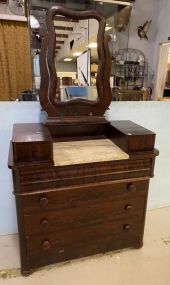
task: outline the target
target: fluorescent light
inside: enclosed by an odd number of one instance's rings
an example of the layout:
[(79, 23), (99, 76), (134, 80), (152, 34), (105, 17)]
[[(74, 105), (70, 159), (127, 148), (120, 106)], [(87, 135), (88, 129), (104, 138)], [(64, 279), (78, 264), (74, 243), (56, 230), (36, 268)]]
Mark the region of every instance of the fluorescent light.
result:
[(110, 26), (106, 26), (105, 29), (105, 31), (108, 31), (113, 28)]
[(164, 43), (159, 44), (163, 46), (170, 45), (170, 42), (166, 42)]
[(72, 61), (72, 58), (65, 58), (64, 60), (65, 62), (69, 62)]
[(129, 6), (132, 4), (129, 2), (114, 0), (108, 0), (106, 1), (96, 0), (94, 1), (99, 2), (99, 4), (109, 3), (121, 5)]
[(95, 42), (91, 43), (87, 46), (90, 48), (97, 48), (97, 43), (93, 43)]
[(83, 54), (81, 53), (83, 52), (76, 52), (72, 54), (74, 55), (73, 56), (77, 57)]

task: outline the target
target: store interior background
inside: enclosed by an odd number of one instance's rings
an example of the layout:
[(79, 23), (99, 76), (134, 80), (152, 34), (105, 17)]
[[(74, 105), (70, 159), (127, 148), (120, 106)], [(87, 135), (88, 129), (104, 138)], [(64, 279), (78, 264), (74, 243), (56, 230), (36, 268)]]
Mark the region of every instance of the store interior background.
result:
[[(169, 122), (170, 114), (170, 102), (166, 101), (158, 101), (159, 94), (155, 94), (153, 100), (149, 101), (113, 102), (105, 116), (110, 120), (131, 120), (153, 131), (157, 134), (156, 143), (156, 147), (161, 152), (156, 162), (155, 177), (150, 184), (150, 189), (148, 205), (148, 209), (153, 209), (170, 206), (170, 182), (169, 178), (170, 160), (170, 126)], [(16, 214), (14, 197), (12, 193), (13, 189), (11, 171), (7, 168), (8, 153), (9, 145), (12, 133), (12, 128), (14, 123), (22, 123), (41, 122), (45, 119), (45, 114), (41, 113), (41, 108), (38, 102), (10, 102), (0, 101), (1, 124), (0, 133), (0, 167), (1, 171), (0, 180), (1, 187), (0, 194), (0, 214), (1, 218), (0, 225), (0, 234), (11, 234), (17, 232)], [(158, 64), (159, 51), (160, 43), (168, 42), (170, 22), (169, 12), (170, 10), (170, 4), (169, 0), (136, 0), (133, 6), (130, 24), (129, 39), (129, 48), (135, 48), (142, 51), (147, 59), (149, 67), (153, 72), (153, 77), (151, 80), (154, 87)], [(139, 25), (152, 18), (152, 27), (148, 34), (149, 40), (140, 40), (137, 34), (136, 30)], [(0, 16), (2, 20), (5, 11), (4, 4), (0, 4)]]

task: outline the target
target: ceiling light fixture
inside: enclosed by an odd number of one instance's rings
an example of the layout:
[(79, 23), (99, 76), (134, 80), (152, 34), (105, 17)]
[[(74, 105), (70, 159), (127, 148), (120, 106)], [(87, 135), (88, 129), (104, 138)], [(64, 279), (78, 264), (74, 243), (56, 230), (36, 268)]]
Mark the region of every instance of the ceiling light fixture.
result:
[[(117, 4), (120, 5), (129, 6), (132, 4), (129, 2), (124, 1), (112, 0), (107, 0), (107, 3)], [(95, 1), (100, 3), (98, 4), (104, 4), (104, 2), (99, 1), (101, 0), (96, 0)]]
[(113, 28), (110, 26), (106, 26), (105, 29), (105, 31), (108, 31)]
[(77, 57), (83, 54), (81, 53), (83, 52), (76, 52), (72, 54), (74, 55), (73, 56)]
[(64, 58), (65, 63), (66, 62), (68, 62), (72, 61), (72, 58)]
[(87, 46), (90, 48), (97, 48), (97, 43), (93, 42), (94, 43), (91, 43)]
[(161, 43), (159, 44), (163, 46), (170, 45), (170, 42), (166, 42), (165, 43)]

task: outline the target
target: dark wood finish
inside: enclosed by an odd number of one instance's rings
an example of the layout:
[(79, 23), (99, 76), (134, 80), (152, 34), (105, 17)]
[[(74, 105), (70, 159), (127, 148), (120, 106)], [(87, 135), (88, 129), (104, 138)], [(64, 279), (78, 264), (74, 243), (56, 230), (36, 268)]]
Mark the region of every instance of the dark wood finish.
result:
[(51, 145), (52, 139), (47, 128), (46, 128), (41, 124), (18, 124), (13, 126), (13, 131), (12, 144), (13, 148), (13, 152), (14, 162), (18, 163), (19, 162), (31, 161), (30, 162), (36, 161), (51, 162), (53, 161), (52, 144)]
[[(52, 156), (52, 147), (48, 162), (44, 159), (35, 163), (33, 156), (27, 151), (25, 156), (21, 156), (22, 144), (32, 145), (38, 143), (40, 153), (44, 153), (43, 142), (47, 141), (52, 146), (53, 142), (57, 140), (57, 133), (53, 139), (47, 127), (40, 124), (23, 124), (14, 126), (12, 143), (9, 158), (9, 167), (13, 169), (14, 191), (16, 199), (19, 232), (21, 256), (21, 271), (23, 275), (28, 275), (34, 268), (49, 264), (122, 248), (129, 247), (140, 248), (143, 243), (143, 237), (149, 180), (153, 173), (155, 156), (159, 154), (154, 148), (153, 133), (129, 121), (114, 122), (110, 125), (100, 119), (97, 126), (102, 126), (103, 135), (92, 135), (82, 137), (81, 139), (94, 139), (111, 137), (118, 145), (132, 145), (126, 148), (130, 155), (128, 160), (102, 162), (86, 164), (62, 166), (58, 167), (53, 165)], [(142, 148), (136, 139), (139, 136), (145, 143)], [(60, 128), (68, 124), (68, 117), (61, 122)], [(133, 138), (131, 144), (126, 140), (130, 131)], [(88, 123), (88, 129), (93, 129), (95, 120)], [(69, 125), (70, 129), (74, 128), (76, 120), (72, 120)], [(15, 155), (21, 159), (17, 162), (12, 159)], [(80, 128), (84, 128), (84, 135), (86, 135), (86, 127), (82, 124)], [(70, 138), (63, 134), (62, 141)], [(56, 125), (56, 119), (52, 124)]]
[[(105, 18), (94, 11), (86, 12), (77, 12), (58, 7), (52, 7), (47, 14), (47, 26), (48, 32), (45, 37), (41, 57), (41, 84), (40, 101), (43, 109), (47, 111), (49, 118), (45, 124), (20, 124), (14, 125), (12, 141), (10, 145), (8, 164), (12, 171), (13, 175), (14, 193), (16, 201), (22, 274), (27, 276), (35, 268), (53, 263), (91, 255), (112, 250), (130, 247), (139, 248), (143, 245), (143, 238), (148, 190), (150, 177), (153, 177), (154, 171), (155, 158), (159, 152), (154, 149), (155, 139), (154, 133), (130, 121), (116, 121), (111, 123), (104, 119), (103, 114), (110, 104), (111, 96), (109, 81), (111, 62), (108, 47), (109, 38), (104, 39)], [(74, 20), (93, 18), (99, 21), (98, 45), (99, 67), (97, 78), (98, 101), (94, 102), (84, 100), (75, 100), (63, 103), (53, 100), (56, 93), (56, 85), (59, 90), (54, 65), (54, 59), (56, 35), (52, 24), (55, 16), (60, 14)], [(58, 166), (53, 162), (53, 143), (63, 142), (76, 140), (82, 143), (86, 140), (99, 140), (108, 139), (117, 145), (129, 155), (129, 159), (106, 161)]]
[[(62, 7), (56, 6), (48, 10), (46, 19), (47, 25), (47, 32), (42, 45), (40, 60), (41, 72), (40, 100), (41, 105), (48, 115), (50, 119), (51, 117), (68, 116), (87, 116), (92, 115), (99, 116), (104, 114), (110, 104), (112, 96), (110, 86), (109, 77), (111, 65), (111, 60), (110, 53), (108, 47), (108, 42), (110, 38), (104, 39), (106, 21), (104, 17), (100, 14), (95, 11), (72, 11)], [(96, 19), (99, 23), (99, 28), (97, 38), (98, 60), (98, 71), (97, 76), (96, 83), (98, 94), (98, 100), (94, 101), (79, 99), (63, 102), (59, 100), (56, 100), (56, 87), (57, 83), (56, 76), (56, 70), (54, 60), (54, 54), (56, 43), (56, 36), (55, 29), (53, 25), (54, 17), (57, 15), (61, 15), (71, 19), (81, 20), (86, 19)]]
[(65, 86), (69, 85), (72, 85), (73, 84), (73, 80), (72, 77), (62, 77), (62, 85), (67, 85)]
[[(132, 153), (136, 151), (153, 151), (155, 140), (155, 134), (152, 132), (130, 121), (125, 121), (121, 120), (123, 121), (113, 121), (115, 122), (111, 124), (114, 128), (113, 134), (114, 138), (114, 142), (125, 151), (129, 153)], [(107, 133), (111, 140), (112, 138), (112, 132), (113, 128), (109, 125), (107, 125)], [(115, 130), (117, 130), (117, 136), (115, 139)]]

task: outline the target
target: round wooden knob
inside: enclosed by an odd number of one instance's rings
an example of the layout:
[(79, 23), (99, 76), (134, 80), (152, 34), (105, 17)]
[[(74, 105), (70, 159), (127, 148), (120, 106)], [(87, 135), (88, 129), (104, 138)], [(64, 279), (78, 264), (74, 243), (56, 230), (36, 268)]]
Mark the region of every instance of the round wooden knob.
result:
[(41, 206), (46, 206), (48, 203), (49, 202), (47, 197), (46, 196), (42, 196), (44, 197), (40, 198), (39, 202)]
[(127, 211), (131, 211), (133, 208), (134, 207), (130, 204), (127, 204), (125, 207), (126, 212)]
[(127, 189), (131, 192), (135, 192), (136, 190), (136, 186), (135, 185), (131, 183), (132, 184), (128, 184)]
[(126, 223), (123, 227), (124, 230), (130, 230), (131, 229), (131, 225), (127, 224)]
[(49, 224), (49, 223), (48, 219), (44, 218), (45, 219), (42, 219), (40, 223), (42, 228), (45, 229), (47, 229)]
[(47, 250), (51, 248), (51, 242), (50, 244), (49, 240), (45, 240), (42, 242), (42, 246), (43, 250)]

